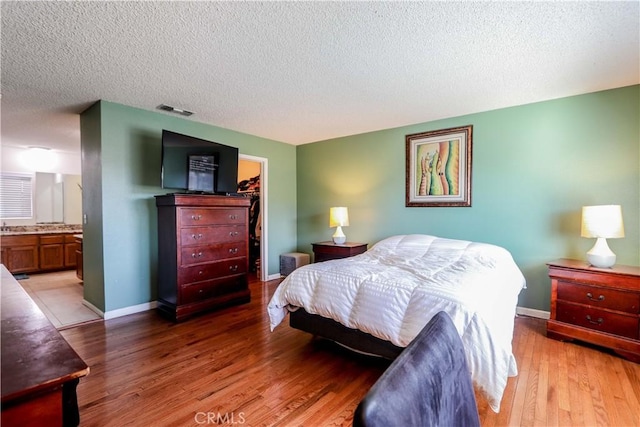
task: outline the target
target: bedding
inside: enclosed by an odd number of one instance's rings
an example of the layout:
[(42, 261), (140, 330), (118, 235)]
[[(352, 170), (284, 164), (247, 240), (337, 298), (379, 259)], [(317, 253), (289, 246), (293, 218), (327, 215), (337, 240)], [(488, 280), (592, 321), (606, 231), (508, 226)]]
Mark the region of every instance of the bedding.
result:
[(525, 279), (507, 249), (489, 244), (414, 234), (395, 236), (382, 240), (366, 252), (358, 256), (307, 265), (295, 270), (278, 286), (268, 306), (271, 330), (281, 323), (289, 312), (302, 308), (309, 313), (331, 319), (349, 328), (359, 330), (400, 347), (406, 347), (436, 313), (444, 310), (451, 318), (463, 342), (468, 365), (475, 384), (487, 398), (492, 409), (497, 412), (509, 376), (517, 376), (517, 367), (511, 344), (518, 293), (525, 287)]

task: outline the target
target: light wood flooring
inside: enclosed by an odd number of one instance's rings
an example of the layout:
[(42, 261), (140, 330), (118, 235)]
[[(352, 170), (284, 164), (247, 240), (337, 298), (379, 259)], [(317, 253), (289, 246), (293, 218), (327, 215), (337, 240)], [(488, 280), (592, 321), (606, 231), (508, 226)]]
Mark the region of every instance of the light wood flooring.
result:
[[(357, 355), (293, 329), (283, 323), (271, 333), (266, 312), (266, 305), (278, 282), (252, 282), (252, 302), (212, 313), (178, 324), (167, 321), (152, 311), (80, 326), (62, 331), (63, 335), (91, 368), (90, 374), (81, 380), (77, 390), (82, 426), (187, 426), (210, 425), (285, 426), (350, 426), (356, 405), (390, 362)], [(510, 378), (499, 414), (493, 413), (482, 398), (477, 398), (482, 425), (565, 426), (640, 426), (640, 366), (598, 349), (546, 339), (544, 320), (521, 317), (516, 319), (514, 349), (520, 373), (517, 377)]]
[(79, 324), (102, 319), (99, 315), (83, 304), (83, 286), (81, 281), (77, 278), (75, 270), (69, 270), (50, 273), (30, 274), (27, 279), (17, 280), (54, 326), (58, 329), (64, 329)]

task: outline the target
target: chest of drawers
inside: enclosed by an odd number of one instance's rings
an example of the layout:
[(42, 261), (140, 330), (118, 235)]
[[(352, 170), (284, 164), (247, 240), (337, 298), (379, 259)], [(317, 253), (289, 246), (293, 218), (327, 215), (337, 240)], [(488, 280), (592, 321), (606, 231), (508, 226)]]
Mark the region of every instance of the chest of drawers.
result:
[(247, 279), (248, 265), (248, 215), (249, 199), (235, 197), (173, 194), (155, 197), (158, 210), (158, 310), (174, 320), (179, 321), (207, 310), (248, 302), (250, 298)]
[(618, 265), (608, 269), (594, 268), (581, 261), (562, 259), (548, 264), (551, 281), (551, 316), (547, 323), (547, 335), (552, 338), (566, 340), (576, 339), (609, 348), (629, 359), (640, 362), (640, 267), (635, 267)]

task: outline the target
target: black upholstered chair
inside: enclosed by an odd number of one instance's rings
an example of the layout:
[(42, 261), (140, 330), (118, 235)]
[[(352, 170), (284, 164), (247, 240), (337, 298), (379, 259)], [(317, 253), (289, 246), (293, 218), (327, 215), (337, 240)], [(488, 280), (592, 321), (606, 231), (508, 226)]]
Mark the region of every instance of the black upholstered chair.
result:
[(439, 312), (391, 364), (370, 390), (358, 406), (354, 415), (353, 425), (357, 427), (422, 426), (480, 426), (474, 391), (461, 340), (453, 323), (447, 313)]

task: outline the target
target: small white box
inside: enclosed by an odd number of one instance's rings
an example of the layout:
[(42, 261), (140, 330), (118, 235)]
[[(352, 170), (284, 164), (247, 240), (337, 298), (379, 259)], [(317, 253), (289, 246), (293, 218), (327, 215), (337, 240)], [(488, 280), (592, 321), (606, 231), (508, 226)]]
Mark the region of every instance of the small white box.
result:
[(291, 252), (293, 253), (286, 253), (280, 255), (280, 272), (281, 276), (287, 276), (297, 268), (310, 263), (310, 255), (305, 253)]

